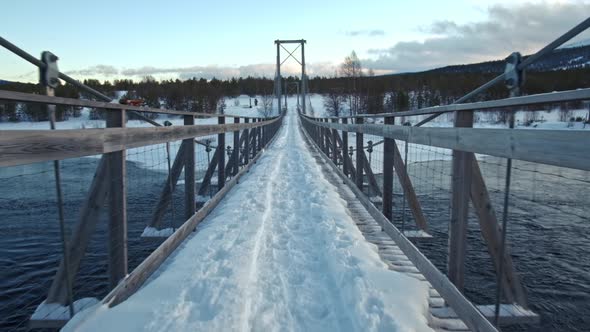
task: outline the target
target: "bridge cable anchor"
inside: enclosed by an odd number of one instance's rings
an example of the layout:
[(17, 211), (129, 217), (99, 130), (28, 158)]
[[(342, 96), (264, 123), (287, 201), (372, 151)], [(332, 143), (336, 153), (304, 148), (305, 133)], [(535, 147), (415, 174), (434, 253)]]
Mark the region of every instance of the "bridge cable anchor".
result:
[(58, 87), (59, 83), (59, 71), (57, 63), (58, 57), (52, 53), (48, 51), (44, 51), (41, 55), (41, 61), (46, 65), (40, 69), (40, 83), (43, 85), (54, 89)]
[[(501, 234), (499, 259), (496, 284), (497, 282), (494, 316), (494, 324), (499, 327), (500, 305), (502, 294), (502, 278), (504, 271), (504, 258), (506, 243), (507, 225), (509, 200), (511, 179), (512, 159), (508, 158), (506, 165), (504, 198), (502, 216)], [(519, 69), (522, 59), (520, 52), (515, 52), (506, 58), (506, 65), (504, 74), (506, 87), (509, 89), (510, 97), (516, 97), (520, 95), (522, 86), (524, 82), (524, 69)], [(515, 111), (509, 110), (509, 128), (513, 130), (515, 122)]]
[(520, 87), (524, 84), (525, 78), (525, 74), (524, 69), (518, 69), (522, 61), (522, 55), (518, 52), (514, 52), (506, 58), (506, 64), (504, 73), (506, 86), (510, 91), (510, 96), (514, 97), (520, 94)]

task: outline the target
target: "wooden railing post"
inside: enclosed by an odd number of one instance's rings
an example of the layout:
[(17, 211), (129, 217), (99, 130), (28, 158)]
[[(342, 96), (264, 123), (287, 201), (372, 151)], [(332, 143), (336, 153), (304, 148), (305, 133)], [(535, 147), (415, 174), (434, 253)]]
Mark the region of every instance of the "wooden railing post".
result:
[[(239, 156), (240, 142), (239, 131), (234, 131), (233, 134), (233, 144), (234, 154), (233, 152), (234, 157), (232, 163), (233, 163), (233, 167), (232, 176), (238, 175), (237, 174), (239, 170)], [(240, 123), (240, 118), (238, 117), (234, 117), (234, 121), (235, 125)]]
[[(364, 160), (363, 156), (364, 156), (363, 146), (364, 144), (363, 137), (363, 133), (356, 132), (356, 183), (357, 187), (363, 191), (363, 180), (364, 182), (363, 175), (364, 166), (363, 164)], [(363, 117), (356, 117), (356, 124), (363, 124)]]
[[(453, 150), (452, 171), (452, 179), (451, 218), (449, 228), (448, 267), (448, 275), (451, 282), (456, 286), (459, 291), (463, 292), (464, 286), (465, 262), (467, 235), (469, 203), (471, 190), (472, 164), (472, 160), (468, 152)], [(472, 127), (473, 123), (473, 112), (469, 111), (459, 111), (455, 113), (455, 127)]]
[[(263, 127), (258, 127), (258, 146), (257, 151), (261, 151), (262, 149), (263, 144), (262, 139), (262, 133)], [(263, 118), (259, 118), (258, 121), (260, 122), (264, 121)]]
[[(245, 143), (244, 150), (244, 162), (246, 166), (249, 162), (250, 150), (250, 144), (249, 129), (245, 129), (243, 135), (245, 135), (244, 145)], [(244, 118), (245, 123), (249, 123), (249, 118)]]
[[(328, 158), (330, 158), (330, 150), (331, 146), (330, 141), (330, 130), (327, 128), (323, 127), (324, 135), (324, 143), (325, 153)], [(329, 122), (328, 121), (327, 117), (326, 119), (323, 119), (324, 124), (325, 123)]]
[[(108, 198), (109, 220), (109, 262), (108, 266), (109, 274), (109, 283), (110, 289), (114, 289), (120, 280), (126, 276), (128, 271), (127, 248), (127, 229), (126, 206), (126, 153), (124, 149), (119, 151), (106, 154), (108, 172), (109, 190)], [(121, 127), (125, 127), (125, 111), (113, 111), (107, 112), (106, 125), (108, 128)]]
[[(393, 220), (393, 181), (394, 159), (394, 148), (395, 140), (388, 138), (384, 138), (383, 159), (383, 193), (382, 202), (383, 200), (382, 211), (384, 216), (391, 221)], [(393, 125), (395, 117), (384, 117), (384, 125)]]
[[(222, 134), (218, 134), (218, 148), (220, 152), (218, 156), (218, 186), (217, 191), (221, 190), (225, 184), (225, 177), (226, 179), (225, 170), (225, 133), (220, 133)], [(218, 116), (218, 123), (221, 125), (225, 124), (225, 116)]]
[(319, 128), (315, 120), (309, 120), (313, 122), (311, 122), (311, 127), (313, 131), (314, 139), (316, 143), (319, 147), (320, 144), (319, 137)]
[[(251, 156), (253, 159), (256, 154), (257, 144), (257, 142), (256, 144), (257, 136), (257, 128), (253, 128), (251, 134), (252, 132), (252, 146), (250, 147), (251, 149)], [(257, 122), (257, 120), (258, 119), (254, 118), (252, 120), (253, 123)]]
[[(332, 160), (335, 165), (337, 165), (338, 159), (338, 155), (337, 151), (338, 151), (337, 143), (337, 139), (338, 133), (336, 129), (332, 129), (331, 132), (332, 130)], [(333, 123), (337, 123), (338, 119), (336, 118), (335, 118), (331, 120)]]
[[(190, 138), (183, 141), (184, 146), (184, 155), (185, 161), (184, 165), (185, 185), (185, 220), (188, 220), (195, 212), (196, 208), (195, 203), (196, 199), (195, 194), (195, 143), (194, 138)], [(184, 125), (195, 125), (194, 116), (186, 115), (184, 118)]]
[(324, 135), (323, 127), (319, 126), (321, 125), (322, 119), (319, 119), (317, 120), (319, 123), (317, 127), (319, 144), (320, 150), (323, 152), (325, 152), (324, 143)]
[[(342, 149), (343, 167), (343, 171), (344, 175), (348, 177), (349, 175), (349, 171), (348, 162), (349, 158), (348, 153), (348, 132), (344, 131), (342, 133)], [(343, 125), (348, 123), (348, 119), (343, 117), (342, 121)]]
[[(261, 146), (265, 147), (268, 142), (269, 130), (268, 126), (264, 126), (262, 127), (263, 137), (263, 145)], [(265, 121), (265, 119), (262, 120)]]

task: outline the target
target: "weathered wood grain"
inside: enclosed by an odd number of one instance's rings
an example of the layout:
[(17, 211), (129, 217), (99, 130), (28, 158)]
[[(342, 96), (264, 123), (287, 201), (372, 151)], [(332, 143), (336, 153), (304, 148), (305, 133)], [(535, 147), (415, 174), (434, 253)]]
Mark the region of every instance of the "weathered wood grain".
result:
[[(185, 219), (190, 218), (195, 212), (195, 201), (196, 197), (195, 186), (195, 140), (191, 138), (184, 140), (179, 149), (184, 145), (185, 152), (184, 159), (185, 192)], [(184, 116), (184, 125), (194, 125), (194, 117), (190, 116)]]
[[(188, 151), (187, 147), (190, 147), (191, 141), (189, 138), (188, 146), (185, 139), (181, 144), (171, 167), (170, 173), (162, 184), (162, 190), (155, 208), (152, 214), (152, 218), (148, 224), (149, 227), (160, 228), (162, 220), (171, 201), (172, 193), (176, 186), (181, 173), (186, 164)], [(194, 198), (193, 200), (193, 206), (194, 204)]]
[[(68, 241), (69, 268), (70, 280), (74, 283), (76, 274), (80, 266), (81, 261), (84, 256), (92, 234), (96, 228), (100, 215), (100, 213), (105, 204), (109, 189), (109, 182), (107, 181), (108, 171), (106, 158), (104, 155), (99, 162), (87, 195), (80, 211), (80, 216), (69, 242)], [(65, 276), (66, 271), (63, 256), (49, 290), (46, 302), (51, 303), (67, 304)]]
[[(250, 170), (262, 153), (255, 156), (247, 166), (246, 166), (222, 188), (215, 195), (207, 204), (190, 218), (169, 237), (153, 252), (135, 269), (124, 279), (120, 282), (118, 286), (109, 293), (102, 301), (102, 303), (112, 307), (120, 303), (136, 292), (182, 242), (194, 231), (197, 226), (219, 203), (228, 192), (232, 188), (238, 183), (240, 178)], [(223, 149), (218, 147), (218, 151), (223, 151)], [(267, 143), (271, 144), (273, 140)], [(279, 118), (279, 121), (283, 119)]]
[[(580, 142), (590, 142), (590, 131), (576, 130), (513, 129), (467, 128), (428, 128), (391, 125), (387, 126), (376, 124), (351, 124), (325, 123), (314, 121), (316, 125), (328, 128), (373, 135), (407, 141), (413, 143), (494, 156), (541, 163), (583, 170), (590, 170), (590, 144), (581, 144)], [(308, 121), (314, 120), (303, 118)]]
[[(472, 177), (470, 195), (472, 204), (479, 222), (482, 236), (492, 259), (497, 273), (498, 273), (500, 260), (501, 230), (482, 174), (478, 163), (474, 155), (470, 154), (472, 173)], [(515, 302), (527, 309), (528, 305), (526, 292), (515, 269), (510, 253), (510, 246), (506, 242), (504, 250), (504, 266), (502, 280), (503, 294), (506, 300), (510, 302)]]
[(397, 144), (393, 143), (393, 149), (394, 155), (393, 157), (394, 167), (400, 183), (402, 187), (410, 209), (412, 213), (417, 226), (423, 231), (428, 232), (428, 225), (421, 206), (408, 173)]
[[(355, 183), (341, 173), (336, 165), (333, 164), (329, 158), (313, 145), (309, 144), (310, 147), (315, 150), (322, 156), (324, 161), (340, 176), (341, 180), (345, 182), (355, 195), (360, 203), (364, 206), (371, 215), (402, 251), (414, 264), (423, 275), (453, 309), (461, 320), (473, 331), (498, 331), (475, 306), (468, 300), (464, 296), (449, 280), (445, 275), (441, 272), (392, 224), (386, 218), (369, 200), (367, 196), (357, 187)], [(304, 130), (304, 135), (309, 143), (311, 141)]]
[(52, 160), (56, 160), (108, 153), (127, 149), (185, 139), (223, 133), (251, 128), (256, 128), (276, 122), (278, 118), (261, 122), (247, 124), (203, 125), (181, 126), (145, 128), (117, 128), (95, 129), (65, 130), (20, 130), (0, 131), (0, 166), (12, 166)]
[[(383, 157), (383, 189), (382, 200), (383, 198), (382, 211), (383, 215), (389, 220), (393, 220), (393, 186), (394, 154), (394, 147), (395, 143), (394, 139), (384, 138)], [(393, 125), (395, 117), (384, 117), (384, 125)]]
[[(462, 151), (454, 150), (452, 158), (451, 193), (451, 217), (449, 225), (448, 254), (447, 271), (449, 278), (461, 292), (463, 292), (464, 284), (465, 259), (467, 242), (468, 216), (472, 173), (471, 160), (468, 153)], [(455, 127), (471, 127), (473, 124), (473, 113), (465, 111), (456, 112), (454, 123)]]
[[(109, 274), (109, 289), (113, 289), (123, 277), (127, 276), (128, 268), (127, 237), (127, 214), (126, 185), (127, 181), (126, 174), (126, 151), (122, 150), (109, 153), (105, 155), (107, 163), (108, 175), (105, 181), (109, 180), (108, 208), (109, 214), (108, 224), (109, 240), (108, 250), (109, 252), (109, 262), (108, 266)], [(107, 115), (106, 123), (108, 128), (121, 127), (125, 127), (125, 110), (117, 113), (113, 112)]]

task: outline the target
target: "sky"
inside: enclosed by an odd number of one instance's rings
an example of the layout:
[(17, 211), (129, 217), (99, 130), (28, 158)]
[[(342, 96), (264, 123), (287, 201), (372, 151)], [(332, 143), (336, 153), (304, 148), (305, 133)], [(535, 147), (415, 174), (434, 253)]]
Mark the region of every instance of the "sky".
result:
[[(533, 53), (590, 15), (590, 0), (531, 1), (427, 0), (351, 0), (249, 1), (199, 0), (135, 1), (103, 0), (99, 2), (62, 0), (45, 3), (32, 0), (2, 1), (3, 16), (0, 36), (36, 56), (46, 49), (59, 57), (60, 70), (78, 79), (93, 78), (104, 80), (127, 78), (138, 80), (148, 75), (161, 79), (187, 79), (192, 77), (219, 78), (254, 76), (274, 77), (276, 58), (275, 39), (306, 39), (305, 54), (308, 76), (333, 76), (342, 60), (354, 50), (361, 60), (363, 67), (373, 69), (376, 74), (418, 71), (453, 64), (469, 63), (503, 58), (515, 50), (525, 54)], [(38, 75), (33, 66), (5, 49), (0, 47), (0, 80), (36, 82)], [(280, 69), (285, 75), (300, 73), (299, 64), (290, 58)], [(586, 32), (577, 39), (590, 38), (590, 34)], [(281, 59), (289, 55), (282, 50)], [(285, 45), (292, 50), (296, 45)]]

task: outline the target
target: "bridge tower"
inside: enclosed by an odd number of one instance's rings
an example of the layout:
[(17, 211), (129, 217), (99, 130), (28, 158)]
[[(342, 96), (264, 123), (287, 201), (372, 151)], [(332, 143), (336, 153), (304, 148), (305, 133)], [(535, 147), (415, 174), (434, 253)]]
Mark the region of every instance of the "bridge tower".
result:
[[(279, 110), (281, 110), (281, 93), (282, 81), (280, 68), (283, 63), (290, 58), (292, 58), (301, 65), (301, 85), (298, 93), (301, 101), (301, 110), (305, 115), (306, 111), (306, 106), (307, 78), (305, 66), (305, 48), (306, 40), (302, 39), (298, 40), (277, 40), (275, 42), (277, 50), (275, 84), (275, 93), (278, 103)], [(292, 51), (290, 51), (282, 45), (284, 44), (298, 44), (296, 48)], [(287, 52), (288, 56), (281, 62), (281, 48)], [(300, 60), (293, 54), (301, 47), (301, 58)]]

